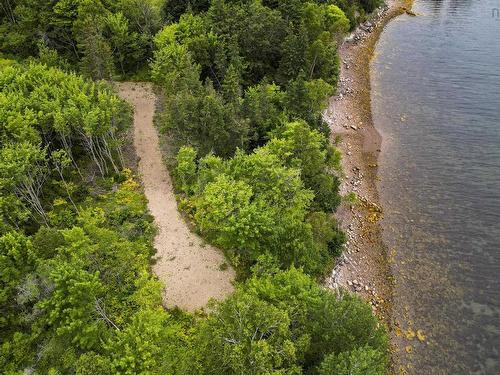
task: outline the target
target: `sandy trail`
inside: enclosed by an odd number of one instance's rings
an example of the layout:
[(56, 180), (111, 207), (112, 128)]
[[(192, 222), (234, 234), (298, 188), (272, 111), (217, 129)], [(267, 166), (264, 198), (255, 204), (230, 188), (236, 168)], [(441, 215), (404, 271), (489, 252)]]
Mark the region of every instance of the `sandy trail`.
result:
[(139, 171), (144, 187), (149, 209), (159, 230), (154, 242), (158, 259), (152, 270), (166, 286), (163, 295), (164, 304), (168, 307), (178, 307), (187, 310), (195, 310), (205, 306), (210, 298), (221, 299), (233, 291), (234, 272), (229, 266), (224, 272), (218, 268), (227, 261), (218, 249), (204, 243), (196, 234), (192, 233), (178, 211), (170, 176), (163, 162), (157, 133), (153, 123), (156, 98), (150, 84), (126, 82), (118, 84), (119, 95), (134, 107), (134, 145), (139, 161)]

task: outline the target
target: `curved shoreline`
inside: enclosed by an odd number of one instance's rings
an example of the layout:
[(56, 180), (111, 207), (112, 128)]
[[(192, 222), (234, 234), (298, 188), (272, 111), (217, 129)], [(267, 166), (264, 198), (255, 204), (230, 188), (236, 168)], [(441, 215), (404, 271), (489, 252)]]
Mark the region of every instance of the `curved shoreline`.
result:
[(358, 294), (370, 303), (375, 313), (391, 330), (393, 279), (391, 271), (391, 265), (394, 255), (382, 241), (382, 228), (379, 221), (382, 217), (383, 211), (379, 204), (379, 194), (377, 189), (378, 169), (378, 157), (381, 150), (382, 137), (373, 123), (371, 106), (370, 62), (374, 54), (375, 47), (384, 28), (392, 19), (407, 12), (411, 15), (412, 0), (388, 0), (385, 6), (376, 11), (370, 21), (361, 25), (339, 48), (341, 69), (337, 94), (331, 98), (325, 117), (332, 130), (332, 137), (340, 136), (341, 141), (337, 144), (342, 153), (342, 165), (344, 173), (341, 184), (341, 192), (343, 196), (353, 191), (358, 197), (356, 203), (343, 201), (336, 214), (342, 228), (346, 232), (348, 239), (346, 248), (327, 283), (331, 287), (344, 287)]

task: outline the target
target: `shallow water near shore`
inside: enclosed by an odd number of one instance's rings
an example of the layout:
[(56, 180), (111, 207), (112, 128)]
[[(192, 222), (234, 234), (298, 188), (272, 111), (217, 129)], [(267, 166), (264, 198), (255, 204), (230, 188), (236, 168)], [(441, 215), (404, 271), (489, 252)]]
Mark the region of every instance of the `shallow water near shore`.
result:
[(493, 9), (500, 8), (500, 0), (415, 0), (413, 8), (419, 17), (400, 16), (387, 25), (379, 40), (371, 66), (372, 106), (374, 124), (383, 137), (382, 150), (379, 160), (379, 190), (384, 211), (383, 236), (390, 252), (395, 280), (393, 340), (399, 349), (395, 356), (396, 373), (416, 374), (500, 374), (499, 352), (500, 348), (500, 20)]

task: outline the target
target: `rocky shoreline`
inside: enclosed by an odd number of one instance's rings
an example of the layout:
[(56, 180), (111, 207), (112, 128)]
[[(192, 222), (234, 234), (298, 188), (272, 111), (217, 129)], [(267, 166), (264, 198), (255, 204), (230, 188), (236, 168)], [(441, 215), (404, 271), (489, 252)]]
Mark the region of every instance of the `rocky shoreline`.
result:
[(343, 155), (342, 164), (344, 174), (341, 185), (341, 194), (351, 199), (344, 199), (337, 212), (336, 216), (342, 228), (347, 234), (346, 248), (327, 281), (327, 285), (332, 288), (342, 287), (358, 294), (370, 303), (374, 312), (391, 330), (391, 301), (393, 280), (390, 267), (394, 254), (383, 244), (380, 221), (384, 212), (380, 206), (376, 183), (377, 179), (378, 159), (382, 140), (372, 121), (370, 90), (370, 63), (376, 43), (385, 25), (393, 18), (406, 12), (412, 16), (410, 0), (388, 0), (385, 5), (377, 10), (370, 19), (359, 26), (352, 34), (347, 37), (339, 48), (341, 63), (341, 69), (337, 94), (331, 98), (329, 106), (324, 115), (332, 130), (332, 142), (336, 142)]

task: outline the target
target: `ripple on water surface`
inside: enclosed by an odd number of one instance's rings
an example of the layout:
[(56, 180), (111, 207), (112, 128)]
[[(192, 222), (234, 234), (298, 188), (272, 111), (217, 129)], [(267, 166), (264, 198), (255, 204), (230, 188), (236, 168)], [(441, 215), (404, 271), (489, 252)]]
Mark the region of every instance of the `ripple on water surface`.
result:
[[(380, 193), (385, 210), (384, 239), (395, 254), (395, 319), (402, 331), (395, 330), (394, 337), (400, 349), (396, 366), (404, 366), (408, 373), (423, 374), (500, 374), (499, 352), (500, 348), (500, 31), (500, 21), (493, 17), (492, 8), (500, 8), (500, 1), (446, 0), (416, 0), (413, 6), (419, 17), (402, 16), (391, 22), (381, 36), (372, 66), (372, 106), (375, 125), (384, 137), (380, 165)], [(422, 343), (414, 333), (418, 331), (425, 336)]]

